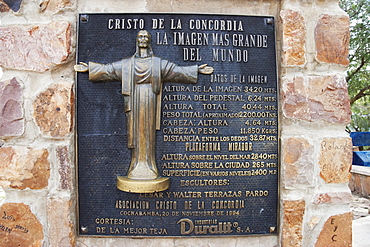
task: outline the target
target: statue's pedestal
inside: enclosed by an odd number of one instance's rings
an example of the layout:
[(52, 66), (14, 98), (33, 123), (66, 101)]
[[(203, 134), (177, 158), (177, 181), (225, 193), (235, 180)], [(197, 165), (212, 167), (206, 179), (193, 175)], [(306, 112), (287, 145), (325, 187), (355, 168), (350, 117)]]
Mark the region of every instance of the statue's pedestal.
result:
[(131, 179), (125, 176), (118, 176), (117, 179), (117, 188), (122, 191), (133, 193), (152, 193), (156, 192), (163, 191), (169, 188), (170, 184), (170, 178), (166, 177), (160, 177), (156, 179), (150, 180), (145, 180)]

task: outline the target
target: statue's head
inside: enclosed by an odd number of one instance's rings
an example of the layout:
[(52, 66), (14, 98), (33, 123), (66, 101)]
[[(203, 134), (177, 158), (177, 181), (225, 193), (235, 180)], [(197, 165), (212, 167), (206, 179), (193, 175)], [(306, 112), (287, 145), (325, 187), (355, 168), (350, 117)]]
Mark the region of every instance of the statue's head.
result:
[[(142, 30), (138, 32), (136, 40), (137, 45), (137, 49), (144, 48), (148, 49), (148, 53), (147, 54), (148, 56), (152, 55), (151, 40), (151, 36), (149, 32), (145, 30)], [(138, 49), (136, 53), (137, 55), (138, 53)]]
[(138, 47), (143, 48), (150, 46), (151, 42), (151, 36), (148, 31), (144, 30), (142, 30), (138, 32), (137, 37), (137, 43)]

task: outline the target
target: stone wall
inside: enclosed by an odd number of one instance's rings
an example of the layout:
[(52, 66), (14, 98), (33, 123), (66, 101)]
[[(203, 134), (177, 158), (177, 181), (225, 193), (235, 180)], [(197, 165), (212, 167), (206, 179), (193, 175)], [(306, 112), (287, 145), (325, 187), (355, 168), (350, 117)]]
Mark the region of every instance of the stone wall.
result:
[(352, 192), (353, 192), (364, 197), (370, 198), (370, 172), (368, 168), (369, 167), (354, 165), (353, 164), (351, 172), (352, 176), (350, 182), (349, 181), (349, 186)]
[[(338, 6), (338, 0), (219, 0), (215, 1), (197, 0), (180, 1), (158, 0), (117, 1), (79, 0), (23, 0), (20, 5), (12, 1), (0, 0), (0, 187), (0, 242), (5, 246), (191, 246), (351, 246), (351, 215), (349, 205), (351, 194), (348, 186), (352, 150), (351, 141), (344, 130), (350, 119), (350, 112), (345, 73), (348, 64), (349, 18)], [(242, 15), (272, 15), (276, 18), (280, 92), (280, 130), (281, 134), (280, 171), (280, 209), (281, 215), (279, 235), (250, 237), (125, 239), (121, 238), (90, 238), (77, 236), (75, 163), (74, 122), (74, 92), (75, 74), (73, 70), (76, 47), (76, 17), (79, 12), (92, 13), (164, 12), (199, 13), (224, 13)]]

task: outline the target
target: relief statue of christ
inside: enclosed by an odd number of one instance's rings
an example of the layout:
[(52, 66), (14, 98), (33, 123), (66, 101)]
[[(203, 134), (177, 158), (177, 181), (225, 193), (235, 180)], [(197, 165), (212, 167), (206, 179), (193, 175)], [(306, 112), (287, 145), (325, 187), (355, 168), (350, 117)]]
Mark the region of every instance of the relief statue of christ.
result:
[(124, 108), (127, 119), (127, 132), (128, 146), (131, 150), (131, 159), (129, 168), (126, 176), (117, 176), (117, 188), (123, 191), (134, 193), (149, 193), (166, 190), (170, 184), (170, 179), (166, 177), (160, 177), (156, 163), (156, 130), (160, 130), (161, 105), (162, 83), (166, 82), (187, 83), (197, 83), (198, 73), (207, 74), (213, 73), (213, 68), (206, 64), (189, 66), (179, 66), (169, 61), (153, 55), (151, 44), (151, 36), (146, 30), (138, 31), (136, 41), (137, 49), (135, 54), (131, 57), (123, 59), (119, 61), (107, 64), (101, 64), (92, 62), (75, 65), (75, 71), (80, 72), (88, 72), (90, 81), (95, 82), (122, 81), (122, 92), (124, 99)]

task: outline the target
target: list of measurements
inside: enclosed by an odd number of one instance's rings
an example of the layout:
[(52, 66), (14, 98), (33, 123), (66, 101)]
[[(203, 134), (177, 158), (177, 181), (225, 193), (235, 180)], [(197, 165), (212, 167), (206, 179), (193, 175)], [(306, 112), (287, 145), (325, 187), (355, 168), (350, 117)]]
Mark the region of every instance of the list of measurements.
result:
[[(211, 75), (208, 86), (164, 86), (163, 90), (162, 133), (163, 142), (169, 142), (183, 152), (175, 153), (166, 153), (161, 156), (162, 176), (193, 177), (189, 180), (179, 179), (180, 186), (187, 186), (191, 187), (205, 185), (226, 186), (233, 182), (231, 178), (235, 176), (256, 176), (277, 175), (278, 122), (277, 95), (276, 87), (268, 86), (268, 77), (264, 75)], [(201, 179), (206, 176), (210, 179)], [(221, 177), (225, 179), (212, 179)]]

